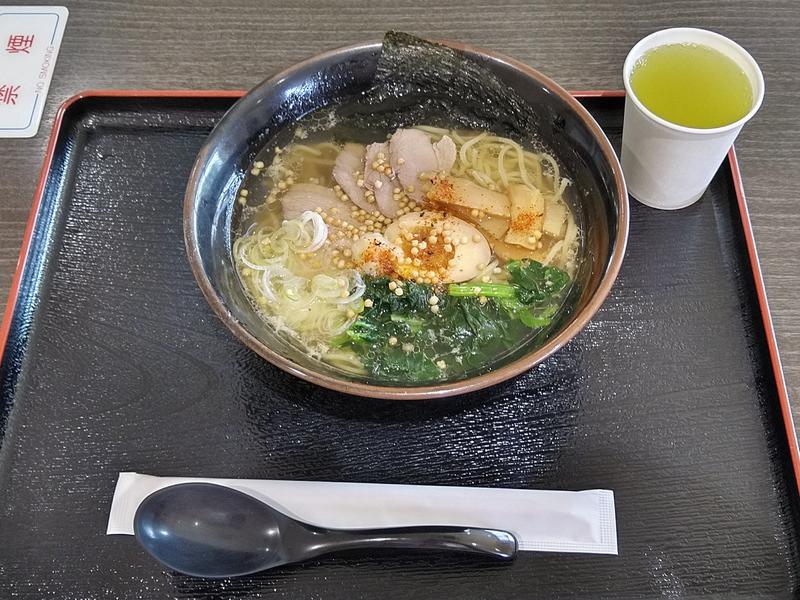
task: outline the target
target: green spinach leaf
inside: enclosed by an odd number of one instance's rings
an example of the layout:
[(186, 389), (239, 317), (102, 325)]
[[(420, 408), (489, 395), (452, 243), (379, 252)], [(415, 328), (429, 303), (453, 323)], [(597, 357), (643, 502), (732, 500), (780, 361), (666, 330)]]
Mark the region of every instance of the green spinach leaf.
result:
[(558, 294), (566, 287), (570, 280), (566, 273), (555, 267), (543, 265), (535, 260), (525, 260), (511, 261), (506, 266), (510, 276), (510, 282), (515, 287), (518, 299), (524, 304), (532, 304), (542, 302)]

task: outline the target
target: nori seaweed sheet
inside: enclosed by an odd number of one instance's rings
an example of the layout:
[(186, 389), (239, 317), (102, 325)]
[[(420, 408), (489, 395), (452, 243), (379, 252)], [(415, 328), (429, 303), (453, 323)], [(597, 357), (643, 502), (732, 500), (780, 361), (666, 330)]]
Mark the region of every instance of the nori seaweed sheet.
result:
[(450, 128), (457, 126), (465, 128), (491, 131), (517, 140), (529, 146), (538, 146), (541, 119), (532, 106), (520, 97), (485, 66), (459, 51), (444, 45), (424, 40), (406, 33), (392, 31), (385, 34), (373, 84), (360, 95), (335, 108), (338, 123), (354, 129), (392, 131), (399, 127), (425, 124)]

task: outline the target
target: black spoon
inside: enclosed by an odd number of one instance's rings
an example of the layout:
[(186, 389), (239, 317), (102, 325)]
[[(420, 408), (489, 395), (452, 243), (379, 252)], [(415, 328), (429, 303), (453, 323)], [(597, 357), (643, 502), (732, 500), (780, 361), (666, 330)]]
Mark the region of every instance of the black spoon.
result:
[(506, 560), (513, 558), (517, 550), (517, 541), (511, 533), (496, 530), (454, 527), (420, 527), (367, 530), (345, 530), (320, 528), (296, 520), (251, 496), (227, 487), (205, 483), (186, 483), (166, 487), (151, 494), (139, 505), (134, 520), (135, 537), (153, 557), (171, 569), (193, 576), (212, 578), (240, 576), (340, 550), (377, 547), (387, 548), (443, 549), (483, 554)]

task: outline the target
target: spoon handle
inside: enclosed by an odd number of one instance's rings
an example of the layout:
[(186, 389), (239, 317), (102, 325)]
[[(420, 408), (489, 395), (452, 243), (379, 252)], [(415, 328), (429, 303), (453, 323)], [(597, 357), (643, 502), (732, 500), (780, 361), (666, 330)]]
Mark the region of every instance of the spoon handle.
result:
[(511, 533), (499, 530), (475, 528), (447, 527), (411, 527), (409, 528), (362, 530), (326, 530), (313, 546), (306, 548), (314, 555), (324, 554), (341, 550), (369, 548), (373, 547), (388, 548), (449, 550), (487, 555), (506, 560), (513, 559), (517, 550), (517, 540)]

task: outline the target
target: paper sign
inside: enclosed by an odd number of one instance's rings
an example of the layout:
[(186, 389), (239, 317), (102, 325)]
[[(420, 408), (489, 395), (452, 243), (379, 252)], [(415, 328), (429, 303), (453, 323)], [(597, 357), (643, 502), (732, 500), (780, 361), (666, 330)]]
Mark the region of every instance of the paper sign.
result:
[(0, 137), (33, 137), (37, 133), (68, 16), (68, 8), (47, 6), (0, 6)]

